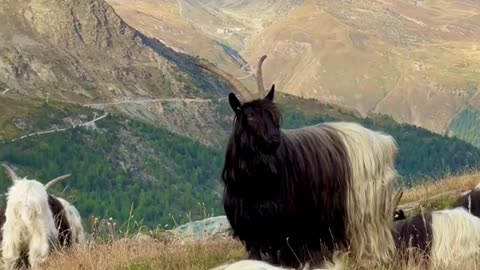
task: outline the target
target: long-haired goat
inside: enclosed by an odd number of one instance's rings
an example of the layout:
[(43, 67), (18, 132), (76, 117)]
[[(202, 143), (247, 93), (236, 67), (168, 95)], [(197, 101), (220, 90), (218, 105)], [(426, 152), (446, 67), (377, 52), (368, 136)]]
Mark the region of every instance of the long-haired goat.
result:
[(223, 202), (225, 211), (235, 236), (245, 243), (250, 259), (261, 259), (261, 252), (272, 255), (275, 263), (294, 267), (306, 262), (316, 254), (320, 260), (330, 256), (334, 249), (350, 248), (353, 255), (385, 260), (389, 258), (394, 249), (394, 243), (390, 230), (393, 223), (391, 201), (392, 185), (396, 175), (394, 165), (397, 149), (396, 141), (389, 135), (367, 129), (356, 123), (334, 122), (290, 130), (280, 129), (282, 115), (274, 101), (274, 84), (267, 94), (263, 84), (261, 65), (267, 56), (263, 56), (258, 63), (257, 82), (260, 96), (254, 99), (245, 86), (231, 75), (221, 70), (206, 60), (199, 60), (197, 65), (218, 75), (231, 84), (233, 88), (246, 102), (242, 104), (234, 93), (229, 93), (229, 103), (235, 114), (234, 128), (228, 143), (222, 177), (224, 187)]
[(393, 232), (398, 254), (403, 257), (408, 257), (412, 255), (423, 255), (424, 262), (429, 262), (430, 266), (436, 269), (454, 269), (466, 263), (473, 263), (480, 253), (480, 218), (470, 214), (464, 207), (457, 207), (457, 208), (433, 211), (422, 214), (418, 214), (407, 219), (395, 222)]
[(65, 214), (62, 203), (53, 196), (48, 195), (47, 189), (70, 175), (65, 175), (55, 178), (46, 185), (34, 180), (18, 177), (14, 171), (5, 164), (1, 164), (6, 170), (13, 184), (8, 190), (6, 207), (1, 220), (2, 232), (1, 247), (2, 255), (6, 269), (12, 269), (18, 266), (22, 263), (25, 265), (37, 266), (43, 262), (53, 248), (70, 245), (71, 237), (70, 226)]

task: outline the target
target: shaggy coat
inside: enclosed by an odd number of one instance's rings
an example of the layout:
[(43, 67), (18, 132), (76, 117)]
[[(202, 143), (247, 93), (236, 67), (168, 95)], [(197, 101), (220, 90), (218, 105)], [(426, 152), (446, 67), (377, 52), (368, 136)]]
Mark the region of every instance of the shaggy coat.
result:
[[(395, 144), (391, 138), (382, 134), (373, 132), (353, 123), (328, 123), (296, 130), (282, 130), (280, 138), (280, 143), (275, 153), (267, 155), (236, 145), (237, 141), (243, 141), (240, 134), (234, 134), (230, 140), (223, 176), (225, 186), (224, 201), (225, 210), (235, 235), (246, 243), (247, 249), (258, 247), (268, 247), (279, 248), (285, 264), (296, 267), (295, 255), (304, 261), (316, 251), (326, 248), (321, 256), (325, 255), (337, 248), (351, 246), (356, 253), (367, 252), (385, 258), (393, 248), (393, 240), (389, 232), (392, 214), (388, 205), (391, 183), (395, 175), (393, 167), (393, 156), (395, 152)], [(358, 141), (375, 147), (359, 148)], [(363, 198), (364, 194), (370, 194), (370, 199)], [(291, 247), (297, 254), (289, 252)], [(268, 252), (268, 248), (262, 250)]]
[(33, 267), (37, 267), (44, 262), (50, 252), (52, 247), (58, 245), (57, 232), (53, 215), (48, 202), (48, 195), (43, 185), (35, 180), (22, 179), (17, 181), (14, 185), (10, 187), (7, 196), (7, 201), (5, 214), (6, 220), (2, 228), (3, 240), (1, 244), (2, 254), (5, 269), (14, 269), (25, 251), (28, 250), (28, 264)]
[(58, 231), (58, 240), (61, 247), (68, 247), (72, 245), (72, 232), (70, 224), (66, 212), (62, 203), (59, 199), (51, 195), (48, 195), (48, 201), (49, 207), (52, 212), (55, 223), (55, 227)]
[(461, 265), (467, 263), (474, 263), (476, 258), (480, 255), (480, 218), (471, 214), (463, 207), (430, 212), (423, 215), (417, 215), (405, 220), (395, 222), (393, 233), (398, 253), (402, 256), (408, 255), (415, 251), (417, 251), (424, 255), (430, 255), (424, 258), (429, 258), (430, 266), (434, 269), (457, 269)]
[[(49, 207), (53, 215), (55, 222), (55, 226), (58, 230), (58, 240), (61, 246), (70, 246), (71, 244), (72, 235), (67, 215), (65, 215), (65, 211), (63, 206), (61, 202), (56, 198), (48, 194), (48, 201)], [(6, 208), (0, 208), (0, 228), (2, 228), (6, 220)], [(3, 240), (3, 234), (0, 234), (0, 242), (4, 241)]]
[(394, 222), (393, 236), (397, 250), (403, 257), (408, 258), (411, 254), (420, 253), (423, 255), (429, 254), (433, 234), (432, 233), (432, 212), (416, 215), (410, 218)]
[(61, 198), (57, 197), (57, 201), (58, 200), (62, 203), (65, 213), (65, 214), (70, 226), (71, 234), (72, 244), (83, 244), (85, 241), (85, 235), (81, 219), (81, 217), (77, 209), (71, 204), (67, 201)]
[(242, 104), (234, 93), (229, 93), (229, 103), (235, 114), (234, 128), (228, 143), (222, 177), (224, 186), (223, 203), (227, 217), (232, 227), (234, 236), (244, 242), (250, 258), (261, 259), (261, 251), (272, 257), (274, 263), (295, 267), (312, 259), (330, 257), (333, 249), (349, 248), (355, 256), (367, 256), (387, 261), (395, 248), (391, 232), (393, 209), (391, 205), (392, 185), (396, 175), (394, 161), (397, 151), (396, 143), (391, 136), (367, 129), (358, 124), (344, 122), (326, 123), (294, 130), (280, 129), (282, 115), (274, 102), (274, 84), (267, 94), (263, 85), (261, 66), (266, 56), (259, 60), (257, 71), (258, 98), (252, 100), (248, 89), (232, 76), (200, 59), (198, 65), (218, 75), (230, 83), (240, 96), (250, 100)]

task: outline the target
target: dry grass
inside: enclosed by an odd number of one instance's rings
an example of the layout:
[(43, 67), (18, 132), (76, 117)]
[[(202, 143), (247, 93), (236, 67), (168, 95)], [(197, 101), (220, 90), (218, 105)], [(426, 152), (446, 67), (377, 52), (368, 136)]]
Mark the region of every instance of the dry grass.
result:
[(229, 260), (236, 260), (240, 259), (245, 255), (242, 246), (237, 242), (230, 239), (219, 239), (200, 242), (174, 243), (168, 243), (161, 241), (152, 239), (148, 240), (130, 240), (123, 239), (110, 244), (96, 245), (90, 248), (80, 248), (75, 251), (56, 254), (49, 261), (46, 269), (78, 270), (83, 269), (134, 269), (138, 270), (142, 269), (153, 269), (172, 270), (189, 269), (193, 270), (208, 269)]
[(454, 176), (432, 182), (433, 181), (426, 181), (425, 183), (421, 184), (409, 189), (404, 190), (402, 202), (407, 202), (418, 201), (423, 199), (427, 197), (431, 197), (440, 194), (453, 191), (460, 191), (466, 189), (471, 189), (480, 182), (480, 173), (474, 173), (465, 175)]
[[(49, 261), (46, 270), (60, 269), (65, 270), (107, 269), (124, 270), (148, 270), (152, 269), (171, 270), (206, 270), (224, 264), (240, 260), (246, 257), (244, 250), (240, 243), (231, 239), (217, 239), (200, 242), (176, 243), (165, 243), (154, 240), (137, 241), (133, 240), (122, 240), (106, 245), (98, 245), (90, 249), (84, 248), (72, 252), (54, 255)], [(406, 260), (396, 259), (391, 263), (376, 267), (374, 269), (387, 270), (417, 270), (426, 269), (421, 259)], [(345, 256), (340, 256), (336, 262), (343, 265), (343, 269), (361, 270), (374, 268), (366, 266), (366, 262), (352, 262)], [(480, 259), (473, 262), (463, 262), (457, 266), (448, 268), (449, 270), (460, 269), (480, 269)]]
[(480, 183), (480, 172), (469, 172), (462, 175), (450, 176), (439, 180), (427, 179), (413, 188), (403, 190), (404, 192), (403, 196), (398, 208), (403, 209), (408, 217), (409, 216), (420, 213), (422, 210), (435, 209), (443, 209), (449, 207), (455, 203), (459, 197), (461, 191), (471, 189)]
[[(54, 254), (47, 263), (46, 269), (78, 270), (93, 269), (142, 270), (152, 269), (173, 270), (201, 270), (236, 261), (246, 257), (245, 251), (240, 243), (229, 238), (221, 238), (199, 241), (184, 241), (176, 236), (150, 233), (154, 236), (143, 240), (137, 240), (129, 238), (113, 237), (109, 239), (121, 239), (103, 243), (99, 240), (92, 246), (66, 252)], [(450, 177), (439, 181), (422, 184), (414, 188), (405, 190), (403, 202), (411, 202), (447, 192), (472, 188), (480, 181), (480, 173), (472, 173), (467, 175)], [(417, 270), (426, 269), (419, 260), (405, 260), (395, 259), (393, 262), (373, 269), (395, 270), (400, 269)], [(355, 262), (349, 261), (347, 256), (340, 256), (338, 261), (344, 265), (344, 269), (358, 270), (363, 269), (372, 269), (372, 267), (366, 267), (366, 262)], [(480, 269), (480, 257), (476, 260), (467, 262), (463, 261), (460, 265), (450, 267), (447, 269)]]

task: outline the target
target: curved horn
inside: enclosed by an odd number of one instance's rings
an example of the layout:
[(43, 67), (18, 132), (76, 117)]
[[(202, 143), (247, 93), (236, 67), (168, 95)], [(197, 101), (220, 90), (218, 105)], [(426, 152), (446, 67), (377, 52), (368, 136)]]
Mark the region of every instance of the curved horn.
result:
[(9, 177), (13, 184), (14, 183), (15, 183), (19, 178), (11, 167), (4, 163), (2, 163), (2, 165), (6, 170)]
[(63, 175), (56, 178), (50, 181), (46, 184), (45, 183), (45, 188), (46, 190), (50, 189), (54, 187), (59, 184), (61, 180), (68, 178), (68, 177), (72, 175), (70, 174), (65, 174), (67, 175)]
[(264, 61), (267, 57), (267, 55), (264, 55), (259, 59), (258, 63), (256, 79), (257, 79), (257, 84), (259, 97), (262, 98), (266, 95), (266, 91), (264, 85), (263, 79), (262, 66)]
[(242, 98), (244, 102), (248, 101), (253, 99), (253, 97), (248, 89), (237, 79), (232, 75), (220, 69), (207, 60), (203, 59), (198, 59), (196, 65), (213, 73), (217, 75), (222, 78), (230, 84), (238, 95)]
[(399, 191), (395, 196), (393, 200), (393, 205), (395, 210), (396, 209), (400, 201), (402, 196), (403, 196), (403, 191)]
[(480, 181), (474, 188), (473, 190), (480, 190)]

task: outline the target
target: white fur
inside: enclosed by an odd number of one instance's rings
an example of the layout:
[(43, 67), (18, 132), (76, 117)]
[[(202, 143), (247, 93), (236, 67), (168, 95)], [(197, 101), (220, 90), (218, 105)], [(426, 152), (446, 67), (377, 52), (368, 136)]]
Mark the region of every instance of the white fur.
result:
[(30, 265), (35, 268), (45, 261), (50, 252), (51, 245), (57, 241), (57, 233), (53, 216), (48, 203), (48, 196), (45, 188), (43, 184), (35, 180), (29, 180), (25, 178), (16, 180), (14, 185), (9, 188), (7, 195), (6, 212), (5, 211), (6, 220), (2, 229), (3, 239), (1, 246), (3, 260), (5, 269), (14, 269), (16, 261), (20, 258), (22, 251), (29, 249), (28, 253)]
[(84, 229), (83, 229), (81, 217), (77, 209), (71, 204), (67, 201), (62, 198), (58, 197), (56, 197), (62, 204), (71, 229), (72, 235), (72, 243), (82, 244), (85, 243), (85, 238)]
[(459, 208), (441, 210), (432, 212), (432, 237), (431, 262), (434, 269), (442, 268), (449, 269), (456, 269), (461, 265), (468, 263), (472, 263), (479, 259), (480, 251), (480, 218), (470, 214), (464, 207), (457, 207)]
[(349, 189), (347, 201), (347, 221), (347, 234), (350, 240), (350, 250), (356, 258), (365, 256), (383, 261), (388, 261), (395, 250), (395, 246), (390, 229), (393, 225), (393, 208), (392, 204), (393, 188), (393, 183), (397, 175), (394, 164), (398, 148), (396, 142), (392, 136), (365, 128), (359, 124), (351, 122), (331, 122), (326, 124), (337, 130), (346, 147), (352, 168), (352, 185)]
[[(272, 265), (262, 261), (254, 260), (242, 260), (229, 264), (227, 264), (210, 269), (213, 270), (296, 270), (292, 268), (284, 268)], [(340, 270), (344, 269), (343, 264), (339, 264), (334, 266), (328, 266), (331, 268), (310, 268), (306, 266), (301, 270)]]

